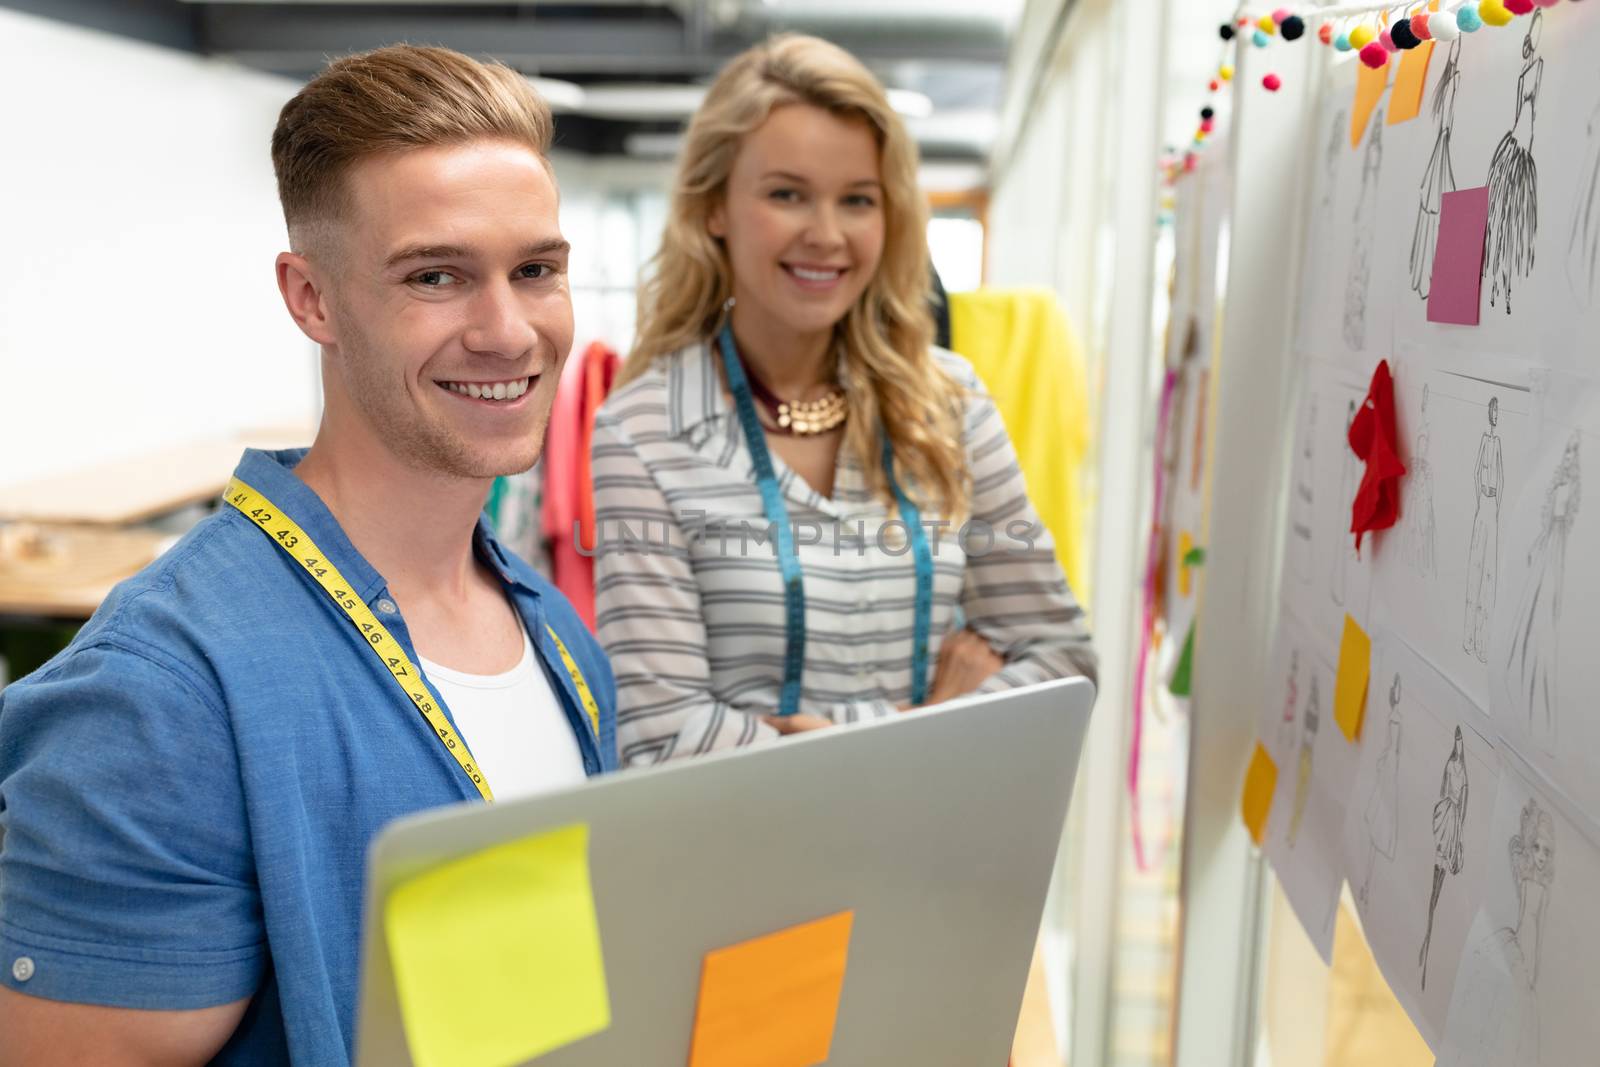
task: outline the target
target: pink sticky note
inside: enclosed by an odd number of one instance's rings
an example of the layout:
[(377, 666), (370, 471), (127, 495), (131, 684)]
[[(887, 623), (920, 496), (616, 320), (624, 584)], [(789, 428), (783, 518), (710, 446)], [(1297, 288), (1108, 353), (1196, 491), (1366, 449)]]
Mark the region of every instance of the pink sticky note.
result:
[(1485, 236), (1489, 204), (1489, 189), (1485, 186), (1442, 194), (1439, 228), (1427, 314), (1429, 322), (1477, 326), (1480, 320), (1481, 286)]

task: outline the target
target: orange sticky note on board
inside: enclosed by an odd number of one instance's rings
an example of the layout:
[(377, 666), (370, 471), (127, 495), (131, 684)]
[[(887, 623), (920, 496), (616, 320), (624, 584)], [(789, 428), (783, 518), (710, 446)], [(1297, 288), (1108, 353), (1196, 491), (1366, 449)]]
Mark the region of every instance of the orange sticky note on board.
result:
[(689, 1067), (810, 1067), (828, 1061), (847, 964), (854, 911), (847, 911), (707, 953), (703, 963)]
[(1371, 639), (1347, 613), (1341, 643), (1335, 690), (1335, 719), (1348, 741), (1355, 742), (1359, 737), (1363, 721), (1370, 671)]
[(1385, 124), (1393, 125), (1411, 120), (1420, 113), (1425, 90), (1426, 78), (1435, 41), (1429, 40), (1416, 47), (1403, 52), (1391, 97), (1391, 103)]
[(1182, 597), (1187, 598), (1192, 594), (1192, 575), (1190, 566), (1187, 561), (1194, 547), (1193, 537), (1189, 531), (1185, 530), (1180, 532), (1179, 541), (1177, 551), (1179, 592)]
[(1373, 113), (1387, 85), (1391, 62), (1378, 69), (1372, 69), (1361, 63), (1357, 72), (1355, 100), (1351, 115), (1351, 148), (1359, 148)]
[(1263, 842), (1278, 773), (1275, 763), (1263, 745), (1258, 741), (1247, 772), (1241, 803), (1243, 820), (1255, 843), (1260, 846)]

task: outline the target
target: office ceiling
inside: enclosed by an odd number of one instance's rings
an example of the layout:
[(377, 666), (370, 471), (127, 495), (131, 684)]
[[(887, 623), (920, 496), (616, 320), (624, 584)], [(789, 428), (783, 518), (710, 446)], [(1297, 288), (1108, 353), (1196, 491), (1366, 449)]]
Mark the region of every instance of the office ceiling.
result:
[(329, 3), (306, 0), (0, 0), (0, 5), (233, 60), (248, 66), (296, 78), (309, 77), (331, 56), (401, 41), (438, 44), (503, 61), (530, 76), (553, 81), (546, 91), (557, 110), (557, 143), (568, 150), (594, 154), (668, 154), (696, 93), (731, 56), (774, 31), (792, 30), (827, 37), (858, 55), (892, 90), (928, 160), (979, 161), (988, 158), (998, 126), (1007, 58), (1022, 0), (697, 0), (595, 0), (573, 3), (404, 2), (363, 0)]

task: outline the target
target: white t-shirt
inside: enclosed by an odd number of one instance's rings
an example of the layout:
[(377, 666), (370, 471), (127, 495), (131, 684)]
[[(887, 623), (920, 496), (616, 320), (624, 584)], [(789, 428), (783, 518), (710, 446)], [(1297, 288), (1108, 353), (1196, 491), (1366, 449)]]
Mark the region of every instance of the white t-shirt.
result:
[(504, 801), (578, 784), (586, 779), (581, 751), (563, 709), (539, 663), (525, 628), (522, 659), (511, 671), (496, 675), (472, 675), (446, 668), (419, 656), (421, 669), (438, 690), (461, 734), (497, 800)]

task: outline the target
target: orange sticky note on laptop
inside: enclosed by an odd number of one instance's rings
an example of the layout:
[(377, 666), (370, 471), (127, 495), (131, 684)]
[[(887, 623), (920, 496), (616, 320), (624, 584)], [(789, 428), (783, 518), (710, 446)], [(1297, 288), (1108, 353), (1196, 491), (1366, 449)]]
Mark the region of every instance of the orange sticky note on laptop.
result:
[(708, 953), (704, 958), (689, 1067), (812, 1067), (828, 1060), (848, 958), (853, 911), (846, 911)]

